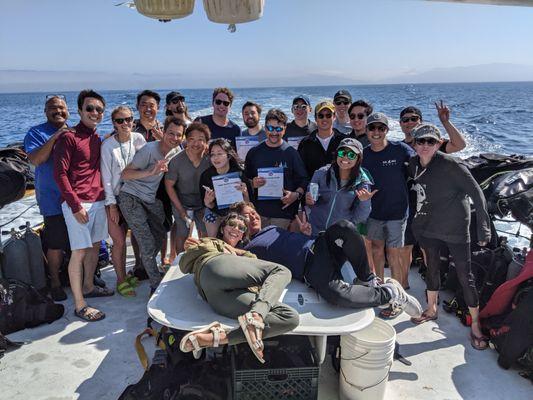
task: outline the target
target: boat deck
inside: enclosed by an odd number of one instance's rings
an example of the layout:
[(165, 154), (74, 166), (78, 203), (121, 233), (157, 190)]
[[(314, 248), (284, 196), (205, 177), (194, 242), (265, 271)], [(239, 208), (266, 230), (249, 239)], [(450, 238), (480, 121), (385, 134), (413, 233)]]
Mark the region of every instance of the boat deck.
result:
[[(12, 340), (32, 342), (19, 349), (9, 353), (0, 361), (1, 399), (71, 400), (117, 399), (127, 385), (138, 382), (143, 372), (133, 345), (135, 337), (144, 329), (147, 316), (146, 306), (149, 293), (148, 283), (144, 281), (137, 289), (137, 298), (125, 298), (118, 295), (106, 298), (92, 299), (90, 304), (102, 309), (107, 315), (104, 321), (93, 323), (85, 323), (73, 315), (74, 308), (71, 296), (63, 303), (66, 308), (65, 315), (54, 323), (8, 335)], [(391, 323), (398, 333), (397, 339), (401, 346), (400, 352), (412, 362), (412, 366), (406, 366), (396, 361), (391, 368), (386, 396), (387, 400), (404, 399), (508, 399), (519, 400), (531, 399), (531, 383), (512, 370), (505, 371), (496, 364), (497, 353), (491, 350), (477, 351), (470, 346), (467, 329), (460, 324), (459, 320), (441, 310), (438, 320), (415, 327), (404, 313)], [(338, 399), (338, 376), (331, 367), (328, 357), (321, 369), (319, 392), (319, 399)], [(424, 284), (414, 268), (410, 274), (412, 293), (423, 301)], [(115, 275), (111, 266), (103, 270), (103, 277), (110, 287), (114, 287)], [(152, 340), (145, 340), (145, 346), (149, 356), (155, 351)]]

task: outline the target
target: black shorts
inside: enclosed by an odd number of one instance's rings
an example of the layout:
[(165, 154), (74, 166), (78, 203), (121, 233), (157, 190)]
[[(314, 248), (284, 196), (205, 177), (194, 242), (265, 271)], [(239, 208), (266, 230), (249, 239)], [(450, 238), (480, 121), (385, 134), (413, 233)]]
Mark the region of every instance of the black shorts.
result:
[(412, 218), (408, 218), (404, 237), (404, 246), (412, 246), (418, 243), (412, 231)]
[(61, 250), (68, 251), (70, 247), (67, 228), (63, 215), (59, 214), (60, 215), (48, 216), (44, 216), (44, 228), (41, 234), (43, 244), (46, 249), (57, 250)]

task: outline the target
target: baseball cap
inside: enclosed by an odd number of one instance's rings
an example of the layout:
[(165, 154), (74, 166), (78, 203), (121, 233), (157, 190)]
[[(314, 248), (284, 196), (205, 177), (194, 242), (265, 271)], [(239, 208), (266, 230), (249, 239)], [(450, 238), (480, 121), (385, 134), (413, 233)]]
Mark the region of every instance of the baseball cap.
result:
[(302, 100), (303, 101), (309, 106), (311, 105), (308, 97), (304, 95), (299, 95), (293, 99), (292, 104), (294, 105), (298, 100)]
[(315, 115), (317, 114), (324, 109), (328, 109), (332, 112), (334, 113), (335, 111), (335, 107), (333, 103), (331, 101), (327, 100), (328, 101), (322, 101), (317, 104), (314, 111)]
[(433, 138), (437, 140), (441, 140), (441, 136), (439, 128), (434, 125), (430, 124), (421, 124), (419, 125), (413, 129), (412, 134), (412, 135), (416, 141), (416, 139), (427, 138)]
[(388, 127), (389, 129), (389, 124), (387, 116), (385, 114), (378, 112), (376, 112), (367, 117), (367, 126), (373, 123), (381, 123)]
[(338, 151), (341, 148), (348, 148), (352, 150), (357, 154), (361, 154), (363, 152), (363, 148), (361, 143), (356, 139), (352, 138), (344, 138), (340, 143), (337, 148)]
[(348, 90), (340, 89), (342, 90), (337, 91), (335, 95), (334, 96), (334, 101), (338, 99), (339, 98), (345, 98), (352, 102), (352, 97)]
[(185, 98), (180, 92), (176, 91), (172, 91), (166, 95), (166, 104), (168, 104), (172, 101), (178, 98), (183, 98), (181, 99), (185, 100)]

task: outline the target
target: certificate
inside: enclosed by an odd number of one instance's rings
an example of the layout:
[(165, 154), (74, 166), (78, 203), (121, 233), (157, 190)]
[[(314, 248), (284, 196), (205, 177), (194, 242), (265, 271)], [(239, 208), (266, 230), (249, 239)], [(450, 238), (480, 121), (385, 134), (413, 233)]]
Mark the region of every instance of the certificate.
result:
[(237, 153), (239, 157), (241, 160), (245, 160), (247, 154), (250, 149), (258, 145), (259, 141), (258, 137), (248, 136), (241, 136), (235, 138)]
[(258, 168), (258, 177), (263, 177), (266, 181), (265, 185), (258, 188), (258, 200), (279, 200), (283, 196), (283, 192), (284, 174), (283, 167), (274, 167), (272, 168)]
[(299, 143), (306, 137), (304, 136), (299, 136), (297, 137), (290, 137), (286, 139), (289, 145), (295, 149), (298, 150)]
[(243, 196), (242, 192), (235, 188), (242, 183), (242, 182), (237, 172), (230, 173), (212, 177), (213, 187), (215, 192), (215, 196), (218, 208), (221, 209), (227, 208), (234, 203), (243, 201)]

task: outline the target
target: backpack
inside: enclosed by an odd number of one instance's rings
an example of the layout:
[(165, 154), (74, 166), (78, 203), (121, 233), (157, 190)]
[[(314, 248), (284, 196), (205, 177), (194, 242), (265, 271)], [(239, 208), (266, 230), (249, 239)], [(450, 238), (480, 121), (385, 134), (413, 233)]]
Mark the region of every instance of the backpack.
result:
[(0, 332), (7, 334), (46, 323), (50, 323), (62, 317), (64, 313), (64, 305), (54, 303), (54, 302), (40, 293), (32, 286), (23, 282), (13, 279), (6, 279), (0, 278)]

